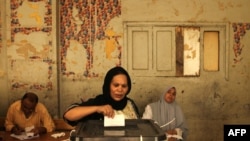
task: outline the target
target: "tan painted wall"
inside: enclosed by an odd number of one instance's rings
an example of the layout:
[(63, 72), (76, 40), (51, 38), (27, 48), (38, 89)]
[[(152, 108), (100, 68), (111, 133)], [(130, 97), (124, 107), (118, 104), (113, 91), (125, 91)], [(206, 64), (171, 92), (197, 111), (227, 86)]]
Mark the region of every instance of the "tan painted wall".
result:
[[(250, 0), (215, 0), (211, 1), (203, 0), (191, 0), (187, 1), (181, 0), (121, 0), (121, 15), (110, 20), (106, 29), (111, 29), (106, 35), (113, 34), (117, 36), (119, 45), (123, 47), (124, 43), (123, 38), (123, 22), (128, 21), (134, 21), (153, 22), (160, 21), (178, 23), (207, 23), (225, 23), (229, 25), (229, 39), (227, 42), (229, 56), (227, 62), (228, 81), (224, 75), (219, 75), (202, 71), (200, 77), (141, 77), (131, 76), (133, 83), (131, 92), (129, 96), (135, 100), (142, 113), (146, 104), (150, 102), (156, 101), (169, 84), (177, 86), (177, 101), (181, 106), (187, 119), (189, 127), (189, 141), (196, 141), (200, 140), (207, 141), (223, 141), (223, 124), (237, 124), (241, 123), (245, 124), (250, 122), (250, 96), (249, 98), (250, 57), (248, 53), (250, 50), (250, 30), (246, 30), (240, 41), (243, 49), (240, 55), (236, 57), (233, 48), (235, 43), (232, 23), (250, 23), (249, 10)], [(45, 103), (53, 117), (61, 117), (64, 111), (68, 105), (74, 102), (80, 102), (81, 98), (86, 99), (101, 93), (103, 76), (109, 68), (120, 62), (116, 54), (119, 54), (119, 50), (113, 51), (114, 58), (110, 60), (105, 56), (108, 51), (103, 48), (112, 46), (108, 39), (96, 40), (91, 45), (93, 48), (93, 66), (88, 69), (79, 67), (78, 63), (86, 62), (86, 50), (82, 50), (83, 54), (77, 54), (80, 48), (77, 43), (71, 43), (72, 51), (67, 59), (69, 67), (71, 62), (71, 70), (89, 70), (99, 75), (92, 75), (87, 78), (83, 76), (75, 75), (65, 75), (61, 73), (57, 73), (57, 67), (62, 71), (58, 55), (62, 55), (59, 51), (61, 45), (58, 39), (60, 36), (55, 33), (59, 30), (55, 24), (56, 18), (56, 5), (54, 1), (52, 5), (53, 24), (48, 26), (52, 28), (51, 35), (47, 38), (53, 42), (50, 45), (51, 49), (48, 54), (52, 62), (52, 76), (49, 80), (53, 83), (52, 90), (41, 88), (36, 89), (24, 86), (13, 89), (12, 80), (18, 81), (14, 76), (32, 76), (34, 81), (25, 81), (23, 78), (17, 82), (26, 82), (25, 84), (29, 85), (37, 83), (35, 75), (47, 79), (48, 73), (41, 72), (37, 74), (21, 75), (12, 73), (33, 72), (31, 73), (39, 72), (39, 67), (31, 65), (30, 69), (36, 69), (31, 71), (23, 70), (25, 67), (18, 63), (19, 67), (14, 70), (12, 65), (16, 63), (9, 57), (16, 57), (19, 55), (13, 55), (8, 47), (18, 43), (8, 44), (11, 38), (9, 20), (10, 18), (9, 9), (1, 8), (1, 21), (2, 45), (0, 49), (0, 96), (1, 116), (5, 115), (8, 105), (14, 100), (19, 98), (25, 91), (30, 90), (37, 92), (41, 101)], [(31, 61), (30, 60), (21, 58), (13, 60), (26, 63)], [(42, 84), (48, 81), (39, 79), (38, 81)], [(234, 59), (238, 59), (242, 61), (235, 63)], [(122, 55), (121, 62), (125, 59)], [(37, 22), (34, 26), (39, 26)], [(42, 61), (36, 60), (40, 64)], [(9, 5), (8, 1), (5, 5)], [(1, 3), (6, 3), (2, 0)]]

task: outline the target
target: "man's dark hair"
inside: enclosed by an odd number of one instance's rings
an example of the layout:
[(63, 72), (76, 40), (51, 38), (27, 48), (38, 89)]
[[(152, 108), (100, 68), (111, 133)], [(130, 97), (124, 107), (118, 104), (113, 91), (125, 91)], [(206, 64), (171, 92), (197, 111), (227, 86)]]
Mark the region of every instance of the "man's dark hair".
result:
[(30, 92), (26, 92), (22, 98), (22, 102), (24, 99), (28, 99), (30, 102), (34, 103), (38, 103), (38, 96), (34, 93)]

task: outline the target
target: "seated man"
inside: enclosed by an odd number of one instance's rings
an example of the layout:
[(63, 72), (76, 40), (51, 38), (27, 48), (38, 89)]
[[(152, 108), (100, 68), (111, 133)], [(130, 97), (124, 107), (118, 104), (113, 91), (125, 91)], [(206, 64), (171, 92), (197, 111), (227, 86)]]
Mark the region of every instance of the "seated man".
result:
[(49, 132), (51, 132), (55, 130), (55, 125), (51, 117), (46, 108), (42, 103), (38, 102), (38, 96), (35, 94), (30, 92), (26, 92), (22, 99), (15, 102), (11, 105), (10, 106), (7, 112), (6, 120), (5, 121), (5, 125), (6, 131), (10, 131), (15, 134), (18, 135), (25, 131), (25, 127), (27, 129), (31, 127), (31, 131), (29, 131), (35, 134), (33, 135), (43, 134)]

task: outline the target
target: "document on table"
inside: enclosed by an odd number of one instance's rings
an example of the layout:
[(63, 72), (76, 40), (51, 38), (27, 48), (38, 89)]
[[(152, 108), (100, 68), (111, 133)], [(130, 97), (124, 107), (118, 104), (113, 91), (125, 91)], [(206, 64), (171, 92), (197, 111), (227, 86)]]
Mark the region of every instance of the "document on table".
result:
[(31, 136), (30, 136), (24, 132), (20, 135), (11, 134), (10, 136), (16, 138), (20, 140), (23, 140), (35, 138), (39, 137), (39, 134), (34, 136), (35, 135)]
[(104, 127), (110, 127), (121, 126), (125, 126), (125, 118), (123, 113), (121, 112), (115, 112), (115, 114), (114, 118), (110, 118), (106, 116), (104, 118)]
[(26, 127), (25, 130), (26, 131), (19, 135), (13, 134), (12, 134), (9, 136), (16, 138), (20, 140), (30, 139), (39, 137), (39, 133), (38, 135), (34, 135), (34, 133), (30, 131), (35, 128), (33, 127), (35, 126), (29, 126), (31, 127)]

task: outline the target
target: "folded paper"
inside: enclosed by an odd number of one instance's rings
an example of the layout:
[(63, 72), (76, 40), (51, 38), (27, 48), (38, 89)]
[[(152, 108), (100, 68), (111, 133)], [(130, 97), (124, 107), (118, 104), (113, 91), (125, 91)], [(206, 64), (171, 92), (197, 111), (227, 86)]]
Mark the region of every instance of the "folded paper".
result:
[(104, 127), (110, 127), (121, 126), (125, 126), (125, 118), (123, 113), (121, 112), (115, 112), (115, 114), (114, 118), (110, 118), (106, 116), (104, 118)]

